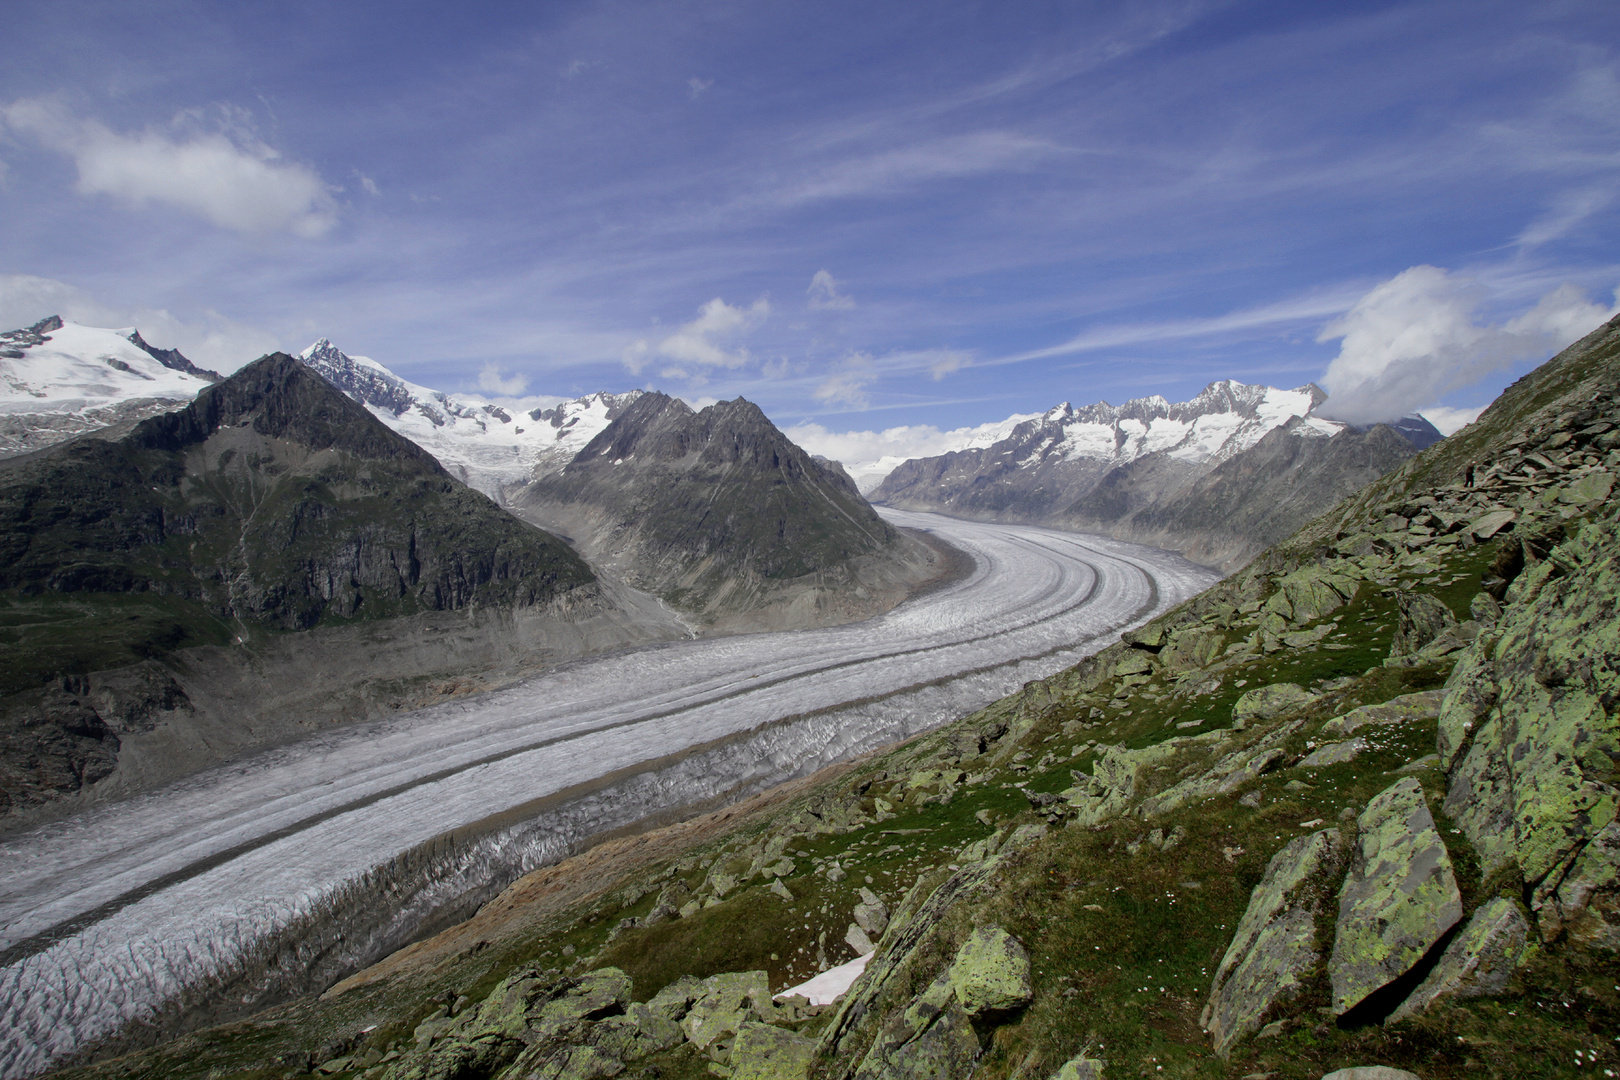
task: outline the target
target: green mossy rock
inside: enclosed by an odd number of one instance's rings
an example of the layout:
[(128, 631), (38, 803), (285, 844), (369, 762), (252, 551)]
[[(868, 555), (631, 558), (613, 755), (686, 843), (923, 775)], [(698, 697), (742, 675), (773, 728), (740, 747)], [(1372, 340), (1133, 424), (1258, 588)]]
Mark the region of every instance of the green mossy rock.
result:
[(1248, 691), (1238, 698), (1233, 707), (1234, 726), (1242, 727), (1259, 720), (1273, 719), (1308, 705), (1319, 696), (1294, 683), (1282, 682), (1259, 687)]
[(1507, 989), (1514, 973), (1526, 960), (1530, 948), (1530, 925), (1517, 902), (1503, 897), (1494, 897), (1479, 908), (1469, 922), (1447, 947), (1434, 969), (1387, 1021), (1393, 1023), (1422, 1012), (1440, 999), (1500, 994)]
[(1435, 827), (1419, 781), (1410, 777), (1401, 779), (1374, 798), (1359, 817), (1357, 850), (1341, 893), (1334, 946), (1329, 968), (1334, 1013), (1343, 1015), (1379, 989), (1410, 971), (1462, 916), (1461, 898), (1449, 855)]
[(1428, 593), (1414, 593), (1403, 590), (1396, 593), (1399, 615), (1390, 655), (1400, 657), (1417, 654), (1458, 622), (1449, 608), (1438, 598)]
[(1319, 733), (1322, 737), (1333, 737), (1350, 735), (1361, 728), (1372, 725), (1385, 725), (1432, 719), (1438, 715), (1446, 694), (1446, 690), (1426, 690), (1397, 697), (1383, 703), (1363, 706), (1331, 720), (1322, 726)]
[(815, 1047), (815, 1041), (783, 1029), (750, 1020), (740, 1027), (730, 1053), (731, 1080), (803, 1080), (808, 1074)]
[(1541, 909), (1540, 915), (1544, 936), (1551, 937), (1562, 931), (1576, 944), (1620, 952), (1620, 820), (1609, 824), (1588, 843), (1558, 887), (1552, 902)]
[(1080, 1055), (1065, 1062), (1050, 1080), (1103, 1080), (1106, 1065), (1104, 1061)]
[[(1462, 656), (1441, 715), (1441, 760), (1453, 759), (1444, 811), (1463, 829), (1478, 852), (1484, 877), (1515, 863), (1532, 895), (1532, 910), (1540, 917), (1563, 878), (1589, 843), (1616, 818), (1615, 760), (1620, 760), (1620, 726), (1612, 710), (1620, 688), (1620, 543), (1613, 522), (1592, 523), (1515, 579), (1510, 594), (1517, 598), (1503, 614), (1494, 639), (1481, 638)], [(1542, 931), (1544, 937), (1560, 923), (1555, 916)]]
[(1209, 1000), (1200, 1019), (1213, 1038), (1215, 1052), (1225, 1055), (1233, 1044), (1258, 1030), (1266, 1013), (1277, 1003), (1295, 998), (1304, 988), (1305, 980), (1321, 961), (1322, 947), (1315, 929), (1315, 916), (1324, 891), (1344, 863), (1344, 846), (1337, 831), (1328, 829), (1292, 840), (1269, 861), (1264, 877), (1251, 894), (1250, 901), (1215, 974)]
[(941, 976), (919, 997), (885, 1024), (854, 1073), (854, 1080), (911, 1080), (918, 1077), (928, 1077), (937, 1080), (962, 1080), (971, 1075), (981, 1051), (969, 1014), (956, 999), (948, 976)]
[(1030, 963), (1027, 952), (1017, 939), (998, 927), (975, 929), (960, 948), (950, 969), (949, 978), (957, 1000), (970, 1015), (1013, 1010), (1028, 1004), (1033, 998)]

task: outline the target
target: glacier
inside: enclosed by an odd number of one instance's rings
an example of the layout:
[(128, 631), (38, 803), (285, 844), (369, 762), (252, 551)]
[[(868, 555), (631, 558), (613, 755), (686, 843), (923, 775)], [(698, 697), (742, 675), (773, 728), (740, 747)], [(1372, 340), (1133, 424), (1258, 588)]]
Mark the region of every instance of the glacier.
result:
[(1217, 575), (1165, 552), (1091, 536), (887, 510), (893, 524), (931, 531), (974, 557), (971, 575), (867, 622), (819, 630), (680, 641), (572, 663), (497, 692), (377, 722), (337, 729), (0, 841), (7, 873), (0, 896), (0, 1077), (26, 1077), (137, 1024), (176, 1024), (181, 999), (251, 1003), (318, 990), (492, 897), (525, 872), (565, 857), (592, 836), (668, 810), (737, 798), (936, 726), (1065, 667), (1212, 583)]

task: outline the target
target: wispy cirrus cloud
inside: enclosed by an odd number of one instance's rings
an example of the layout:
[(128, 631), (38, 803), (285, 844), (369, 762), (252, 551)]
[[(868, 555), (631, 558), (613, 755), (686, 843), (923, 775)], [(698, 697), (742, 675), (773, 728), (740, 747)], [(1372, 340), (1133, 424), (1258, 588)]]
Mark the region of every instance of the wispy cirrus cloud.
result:
[(289, 232), (310, 238), (326, 235), (337, 221), (337, 210), (329, 188), (312, 168), (288, 160), (253, 134), (242, 113), (225, 110), (208, 117), (194, 111), (181, 112), (167, 130), (153, 126), (131, 134), (116, 132), (97, 120), (79, 117), (51, 99), (31, 98), (0, 106), (0, 121), (14, 133), (30, 137), (45, 149), (72, 157), (78, 170), (77, 192), (86, 195), (108, 195), (137, 206), (158, 203), (189, 211), (219, 227), (246, 233)]

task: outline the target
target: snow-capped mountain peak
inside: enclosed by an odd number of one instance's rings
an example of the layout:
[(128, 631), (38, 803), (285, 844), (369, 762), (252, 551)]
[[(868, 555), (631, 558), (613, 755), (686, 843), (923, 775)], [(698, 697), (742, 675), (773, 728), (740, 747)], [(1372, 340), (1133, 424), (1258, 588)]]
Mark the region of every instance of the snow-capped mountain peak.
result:
[(39, 449), (80, 433), (168, 411), (190, 401), (198, 391), (220, 378), (216, 373), (198, 368), (176, 350), (157, 349), (145, 342), (134, 328), (108, 329), (84, 326), (52, 316), (26, 328), (0, 333), (0, 457)]
[(454, 475), (501, 502), (504, 490), (558, 470), (641, 394), (641, 390), (618, 395), (600, 392), (573, 400), (550, 399), (536, 407), (522, 408), (530, 403), (437, 391), (409, 382), (371, 358), (347, 355), (327, 338), (320, 338), (297, 357), (366, 408), (388, 426), (429, 451)]

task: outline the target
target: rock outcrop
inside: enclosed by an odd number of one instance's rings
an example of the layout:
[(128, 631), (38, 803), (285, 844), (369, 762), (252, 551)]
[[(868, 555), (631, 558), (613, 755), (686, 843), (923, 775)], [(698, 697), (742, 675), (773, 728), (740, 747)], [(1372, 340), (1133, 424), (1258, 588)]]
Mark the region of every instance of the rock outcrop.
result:
[(1299, 995), (1321, 960), (1324, 945), (1317, 939), (1316, 920), (1326, 892), (1323, 886), (1341, 871), (1345, 850), (1336, 830), (1324, 830), (1293, 840), (1271, 859), (1215, 972), (1210, 997), (1200, 1019), (1218, 1054), (1225, 1054), (1233, 1044), (1259, 1030), (1265, 1017), (1277, 1005)]
[(1463, 915), (1461, 898), (1448, 852), (1437, 831), (1417, 779), (1403, 778), (1375, 798), (1357, 819), (1357, 848), (1340, 897), (1333, 951), (1329, 964), (1335, 1014), (1343, 1015), (1414, 968)]

